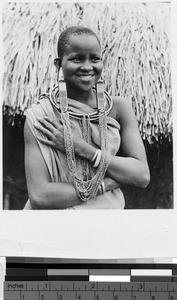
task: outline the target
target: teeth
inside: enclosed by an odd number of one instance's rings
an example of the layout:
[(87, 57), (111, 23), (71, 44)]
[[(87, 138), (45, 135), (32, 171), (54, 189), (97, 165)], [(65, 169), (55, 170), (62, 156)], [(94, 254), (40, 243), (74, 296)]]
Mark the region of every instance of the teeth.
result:
[(85, 80), (90, 80), (92, 77), (92, 75), (85, 75), (83, 76), (79, 76), (80, 79)]

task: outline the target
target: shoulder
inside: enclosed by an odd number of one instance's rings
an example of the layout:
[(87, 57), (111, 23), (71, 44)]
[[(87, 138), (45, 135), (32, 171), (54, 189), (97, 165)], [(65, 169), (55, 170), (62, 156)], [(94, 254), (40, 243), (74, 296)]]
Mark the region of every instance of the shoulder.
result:
[(31, 105), (25, 112), (26, 117), (32, 121), (34, 121), (36, 117), (42, 117), (46, 114), (51, 113), (53, 113), (53, 106), (51, 102), (49, 97), (46, 95), (40, 95), (37, 100), (32, 103)]
[(133, 116), (134, 116), (134, 113), (130, 102), (125, 98), (118, 96), (112, 96), (113, 104), (111, 112), (113, 118), (114, 117), (117, 121), (121, 123), (123, 120), (128, 119)]
[(40, 94), (37, 99), (34, 100), (31, 105), (27, 110), (28, 111), (31, 109), (36, 109), (34, 108), (39, 107), (49, 103), (50, 104), (51, 104), (50, 97), (48, 94)]

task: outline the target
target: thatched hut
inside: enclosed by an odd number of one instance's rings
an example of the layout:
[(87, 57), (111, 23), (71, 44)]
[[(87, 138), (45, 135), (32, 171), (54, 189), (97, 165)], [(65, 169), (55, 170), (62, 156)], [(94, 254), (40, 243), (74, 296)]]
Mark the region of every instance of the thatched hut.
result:
[[(155, 156), (159, 159), (157, 153), (165, 143), (171, 150), (172, 134), (172, 105), (171, 82), (170, 51), (170, 3), (138, 3), (94, 2), (70, 3), (38, 2), (24, 3), (13, 2), (4, 4), (3, 11), (4, 70), (3, 87), (3, 104), (5, 135), (7, 140), (7, 132), (12, 131), (12, 125), (17, 128), (17, 119), (22, 125), (26, 109), (37, 100), (39, 94), (50, 90), (57, 82), (57, 74), (52, 62), (56, 56), (57, 40), (61, 31), (67, 27), (78, 24), (90, 27), (97, 33), (101, 41), (104, 66), (104, 75), (105, 89), (111, 94), (123, 96), (131, 102), (136, 115), (142, 137), (150, 152), (149, 145), (155, 145)], [(5, 161), (9, 163), (8, 146), (5, 142), (6, 154)], [(6, 120), (11, 124), (7, 129)]]

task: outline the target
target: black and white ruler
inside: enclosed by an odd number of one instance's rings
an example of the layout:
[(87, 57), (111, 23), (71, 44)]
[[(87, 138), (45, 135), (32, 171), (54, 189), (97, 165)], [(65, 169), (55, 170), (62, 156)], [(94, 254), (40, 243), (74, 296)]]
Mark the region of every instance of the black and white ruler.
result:
[(72, 263), (72, 261), (64, 263), (58, 259), (21, 258), (12, 258), (6, 258), (6, 271), (4, 285), (4, 300), (177, 300), (177, 263), (160, 263), (156, 264), (152, 263), (145, 264), (137, 263), (108, 263), (93, 263), (83, 262)]
[(34, 281), (18, 282), (10, 281), (4, 283), (4, 300), (177, 300), (177, 282), (170, 283), (162, 282), (103, 282), (73, 281), (75, 282), (67, 281)]

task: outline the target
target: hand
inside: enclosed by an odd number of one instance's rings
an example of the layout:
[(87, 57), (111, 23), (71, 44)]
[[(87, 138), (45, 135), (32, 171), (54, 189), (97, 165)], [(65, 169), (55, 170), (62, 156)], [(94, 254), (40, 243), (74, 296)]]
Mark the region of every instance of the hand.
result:
[[(37, 119), (39, 123), (40, 124), (34, 124), (34, 127), (42, 132), (47, 138), (47, 139), (39, 137), (38, 138), (39, 141), (53, 148), (62, 152), (65, 152), (64, 139), (64, 134), (63, 125), (61, 121), (57, 122), (46, 116), (42, 119)], [(81, 137), (78, 132), (79, 131), (74, 130), (72, 131), (73, 135), (73, 139), (74, 149), (76, 155), (83, 152), (85, 148), (88, 148), (88, 146)]]
[(47, 138), (47, 139), (39, 137), (38, 136), (38, 140), (46, 145), (47, 145), (61, 151), (61, 152), (65, 152), (64, 141), (63, 126), (61, 122), (57, 122), (46, 116), (42, 119), (37, 118), (38, 124), (34, 124), (34, 127), (42, 132)]

